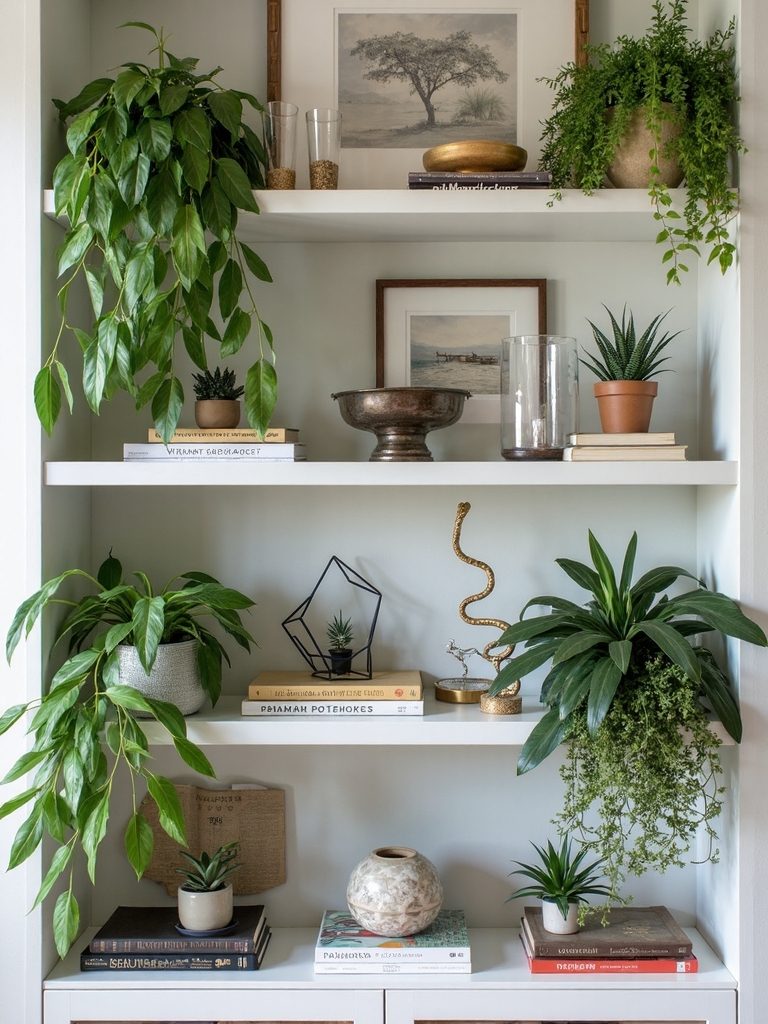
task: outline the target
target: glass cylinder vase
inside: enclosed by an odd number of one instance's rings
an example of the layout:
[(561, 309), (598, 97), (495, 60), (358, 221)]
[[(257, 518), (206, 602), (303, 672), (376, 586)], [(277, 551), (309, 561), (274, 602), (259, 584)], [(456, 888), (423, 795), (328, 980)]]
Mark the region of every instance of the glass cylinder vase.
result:
[(532, 459), (561, 459), (571, 433), (578, 430), (578, 359), (576, 338), (548, 335), (524, 335), (503, 339), (501, 369), (501, 454), (507, 460)]

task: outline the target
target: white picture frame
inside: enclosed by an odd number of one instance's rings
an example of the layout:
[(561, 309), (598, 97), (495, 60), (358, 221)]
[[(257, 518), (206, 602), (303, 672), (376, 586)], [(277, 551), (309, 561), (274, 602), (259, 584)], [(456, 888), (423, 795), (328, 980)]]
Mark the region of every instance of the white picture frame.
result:
[[(574, 0), (485, 0), (474, 6), (464, 0), (405, 3), (401, 0), (357, 0), (343, 5), (329, 0), (282, 0), (280, 38), (280, 99), (298, 105), (302, 123), (306, 110), (321, 106), (356, 112), (355, 126), (350, 117), (342, 118), (342, 145), (339, 162), (339, 188), (366, 189), (406, 188), (408, 172), (422, 170), (423, 151), (444, 141), (466, 141), (462, 136), (477, 137), (477, 131), (495, 141), (512, 142), (528, 151), (527, 169), (535, 169), (539, 159), (541, 123), (551, 113), (552, 91), (541, 78), (553, 78), (561, 66), (574, 58)], [(364, 60), (350, 58), (350, 42), (365, 24), (365, 36), (385, 34), (401, 26), (420, 37), (443, 38), (455, 31), (472, 30), (479, 45), (491, 47), (501, 69), (508, 77), (503, 85), (504, 120), (466, 126), (457, 123), (455, 136), (443, 130), (448, 122), (441, 119), (438, 135), (410, 134), (419, 100), (412, 99), (406, 122), (400, 123), (410, 85), (398, 81), (376, 82), (377, 94), (354, 89), (349, 65), (358, 62), (360, 74), (370, 69)], [(302, 124), (299, 133), (297, 159), (297, 188), (308, 188), (307, 136)], [(403, 144), (391, 148), (382, 133), (389, 108)], [(458, 99), (444, 91), (444, 118), (452, 118)], [(365, 131), (359, 127), (366, 117), (370, 118), (371, 147), (366, 146)], [(494, 79), (477, 81), (476, 88), (497, 87)], [(514, 22), (514, 54), (511, 54), (509, 26)], [(493, 41), (503, 27), (504, 44)], [(360, 18), (356, 30), (350, 32), (351, 19)], [(514, 103), (514, 132), (509, 125)], [(351, 132), (355, 135), (355, 145), (350, 145)]]
[(460, 423), (500, 423), (500, 359), (502, 338), (525, 334), (547, 334), (546, 279), (395, 279), (376, 281), (376, 387), (427, 386), (466, 388), (473, 396), (465, 404)]

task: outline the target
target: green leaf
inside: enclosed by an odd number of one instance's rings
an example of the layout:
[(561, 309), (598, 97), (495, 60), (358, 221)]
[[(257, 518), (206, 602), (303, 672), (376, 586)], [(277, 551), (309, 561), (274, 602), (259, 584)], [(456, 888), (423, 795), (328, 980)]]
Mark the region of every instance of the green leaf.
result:
[(701, 668), (701, 681), (702, 689), (713, 710), (729, 734), (738, 744), (742, 741), (742, 723), (739, 710), (729, 686), (728, 681), (715, 661), (710, 651), (700, 648), (696, 652)]
[(210, 166), (210, 155), (196, 147), (189, 145), (183, 151), (180, 162), (184, 179), (197, 193), (202, 193), (207, 183)]
[(183, 846), (187, 846), (186, 832), (182, 808), (178, 795), (172, 783), (162, 776), (150, 775), (148, 779), (148, 790), (158, 809), (160, 825), (171, 838)]
[(87, 856), (87, 863), (88, 873), (92, 884), (96, 884), (96, 864), (98, 848), (106, 833), (107, 822), (109, 817), (109, 790), (106, 790), (100, 798), (89, 815), (81, 834), (81, 844)]
[(203, 334), (201, 329), (184, 325), (182, 331), (185, 348), (193, 362), (200, 369), (207, 369), (207, 359), (203, 339)]
[(152, 829), (147, 819), (140, 812), (136, 812), (129, 821), (125, 834), (125, 848), (128, 859), (136, 874), (137, 880), (141, 878), (150, 862), (154, 844), (154, 837)]
[(229, 238), (235, 224), (235, 209), (218, 181), (214, 180), (204, 188), (202, 195), (202, 209), (206, 227), (218, 238)]
[(499, 673), (489, 689), (489, 695), (494, 696), (517, 679), (523, 677), (550, 659), (556, 652), (560, 644), (559, 639), (542, 643), (527, 650), (521, 655), (507, 663)]
[(202, 751), (194, 744), (185, 738), (176, 736), (174, 739), (174, 744), (179, 754), (185, 763), (195, 771), (202, 775), (212, 778), (216, 778), (215, 772), (209, 761)]
[(122, 172), (118, 180), (118, 189), (128, 209), (131, 210), (143, 199), (147, 185), (151, 165), (149, 157), (144, 153), (140, 153), (135, 161)]
[(100, 147), (109, 158), (113, 155), (126, 136), (129, 122), (125, 112), (121, 107), (111, 106), (107, 110), (101, 123), (101, 132)]
[(15, 780), (24, 776), (33, 768), (45, 759), (51, 748), (28, 751), (21, 755), (0, 782), (0, 784), (5, 784)]
[(272, 277), (264, 261), (248, 246), (241, 242), (240, 247), (248, 267), (251, 272), (258, 279), (265, 282), (272, 282)]
[(597, 662), (593, 671), (587, 706), (587, 723), (590, 735), (594, 736), (610, 707), (619, 684), (624, 677), (622, 672), (612, 657), (604, 657)]
[(69, 951), (79, 932), (80, 918), (78, 903), (71, 891), (67, 890), (59, 895), (56, 901), (53, 914), (53, 927), (54, 939), (59, 956), (63, 959)]
[(25, 713), (30, 704), (18, 704), (6, 710), (0, 718), (0, 735), (2, 735), (10, 729)]
[(72, 857), (73, 850), (73, 846), (69, 845), (65, 845), (56, 850), (52, 859), (49, 869), (44, 878), (31, 909), (33, 909), (41, 903), (50, 892), (55, 882), (68, 865)]
[(94, 230), (87, 222), (83, 222), (68, 233), (62, 246), (58, 251), (58, 272), (60, 276), (71, 267), (80, 262), (83, 258), (92, 244), (94, 237)]
[(220, 351), (221, 359), (227, 358), (239, 351), (251, 330), (252, 324), (251, 316), (239, 307), (233, 311), (225, 329)]
[(245, 410), (249, 425), (263, 435), (267, 429), (277, 400), (277, 377), (273, 366), (262, 357), (247, 372), (245, 389)]
[(61, 410), (61, 393), (58, 383), (54, 378), (51, 365), (45, 365), (36, 375), (33, 394), (36, 413), (43, 428), (50, 437)]
[(236, 261), (229, 258), (220, 276), (218, 292), (221, 317), (226, 320), (237, 306), (243, 286), (242, 275), (240, 268)]
[(170, 152), (173, 135), (170, 121), (165, 118), (149, 118), (141, 121), (137, 131), (137, 137), (142, 150), (150, 160), (158, 164), (162, 163)]
[(561, 663), (571, 658), (579, 655), (599, 644), (604, 644), (610, 640), (610, 636), (605, 633), (590, 631), (580, 631), (562, 641), (553, 659), (553, 665)]
[(253, 196), (247, 176), (238, 163), (231, 158), (223, 157), (217, 161), (216, 170), (216, 177), (224, 192), (233, 204), (239, 208), (258, 214), (258, 207)]
[(72, 155), (76, 156), (88, 137), (95, 120), (98, 116), (98, 110), (91, 110), (80, 115), (70, 125), (66, 133), (67, 145)]
[(86, 85), (75, 98), (59, 106), (59, 117), (64, 120), (96, 104), (110, 89), (114, 83), (113, 79), (104, 77), (93, 81)]
[(144, 596), (135, 602), (132, 618), (134, 641), (140, 660), (145, 672), (150, 673), (156, 657), (158, 646), (162, 640), (165, 624), (165, 599), (160, 595), (149, 598)]
[(609, 654), (623, 675), (628, 671), (631, 660), (633, 646), (631, 640), (622, 640), (609, 643)]
[(198, 276), (206, 255), (204, 231), (196, 209), (193, 205), (184, 205), (177, 211), (173, 225), (173, 238), (171, 250), (175, 266), (184, 288), (189, 291), (193, 282)]
[(162, 89), (159, 94), (159, 104), (162, 115), (168, 115), (173, 113), (184, 105), (190, 92), (190, 88), (185, 85), (171, 85)]
[(8, 870), (13, 869), (30, 857), (40, 844), (43, 834), (42, 804), (40, 800), (33, 808), (29, 816), (22, 824), (16, 834), (11, 847)]
[(630, 638), (640, 632), (648, 636), (667, 656), (675, 664), (695, 680), (700, 680), (700, 665), (691, 647), (672, 626), (657, 620), (644, 620), (634, 625), (630, 631)]
[(154, 396), (151, 407), (154, 425), (166, 445), (172, 436), (177, 426), (184, 400), (183, 388), (180, 381), (174, 376), (163, 381)]
[(143, 298), (145, 292), (150, 285), (154, 286), (154, 256), (155, 244), (154, 239), (146, 242), (138, 242), (133, 248), (125, 268), (124, 287), (125, 302), (129, 312), (133, 311), (139, 299)]
[(197, 107), (192, 107), (177, 114), (173, 120), (173, 130), (175, 138), (185, 148), (189, 144), (207, 154), (211, 149), (211, 138), (210, 123), (204, 112)]
[(147, 78), (143, 73), (133, 68), (128, 68), (120, 73), (115, 81), (112, 92), (117, 103), (128, 108), (147, 82)]
[(566, 573), (571, 579), (584, 589), (589, 591), (597, 596), (601, 591), (601, 586), (598, 574), (593, 570), (582, 563), (570, 559), (562, 558), (554, 560)]
[(565, 737), (568, 727), (567, 721), (561, 721), (557, 708), (553, 708), (538, 722), (525, 742), (518, 757), (517, 774), (522, 775), (538, 765), (558, 747)]
[(151, 712), (151, 708), (146, 697), (133, 687), (123, 684), (110, 685), (105, 692), (113, 704), (126, 709), (147, 712)]
[(239, 97), (232, 91), (212, 91), (208, 97), (208, 105), (215, 119), (229, 130), (234, 137), (238, 136), (242, 119), (242, 103)]
[(768, 641), (763, 630), (743, 613), (732, 599), (723, 594), (706, 590), (700, 590), (687, 593), (671, 600), (668, 606), (676, 614), (690, 614), (698, 616), (715, 629), (729, 636), (760, 646), (766, 646)]
[(39, 786), (28, 789), (5, 802), (0, 807), (0, 821), (27, 803), (36, 796), (40, 791)]

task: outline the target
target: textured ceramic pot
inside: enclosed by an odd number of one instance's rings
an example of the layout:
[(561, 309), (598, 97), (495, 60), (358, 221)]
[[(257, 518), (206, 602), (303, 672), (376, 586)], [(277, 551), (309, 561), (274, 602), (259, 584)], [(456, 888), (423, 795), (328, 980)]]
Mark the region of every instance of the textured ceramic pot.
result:
[(545, 930), (555, 934), (572, 934), (579, 931), (578, 918), (578, 903), (569, 903), (568, 916), (564, 919), (556, 902), (543, 899), (541, 903), (542, 907), (542, 923)]
[[(644, 108), (640, 108), (634, 112), (620, 144), (615, 153), (614, 158), (606, 171), (606, 175), (611, 183), (618, 188), (648, 188), (651, 177), (651, 162), (649, 154), (654, 145), (653, 137), (646, 127), (646, 113)], [(675, 189), (680, 185), (684, 176), (677, 159), (660, 156), (658, 162), (661, 183)], [(663, 152), (668, 142), (680, 132), (679, 126), (670, 121), (665, 120), (662, 124), (661, 137), (661, 148)], [(673, 109), (672, 104), (666, 103), (661, 106), (671, 112)], [(609, 109), (607, 117), (613, 116), (613, 112)]]
[(412, 848), (392, 846), (375, 849), (354, 868), (349, 881), (346, 896), (350, 912), (362, 927), (376, 934), (387, 936), (411, 935), (421, 931), (434, 921), (441, 907), (443, 896), (441, 883), (434, 865), (425, 857)]
[(230, 924), (233, 916), (233, 887), (229, 883), (218, 890), (206, 892), (190, 890), (181, 885), (177, 893), (178, 902), (179, 922), (182, 927), (190, 931), (202, 932), (218, 930)]
[(236, 400), (197, 400), (195, 404), (194, 413), (197, 426), (203, 429), (221, 429), (236, 428), (239, 424), (241, 416), (241, 403)]
[(654, 381), (618, 380), (597, 382), (593, 385), (603, 432), (608, 433), (619, 433), (648, 432), (650, 423), (654, 399), (658, 390), (658, 383)]
[[(120, 677), (122, 683), (133, 687), (145, 696), (174, 704), (183, 715), (192, 714), (202, 706), (206, 696), (201, 683), (197, 659), (197, 641), (193, 639), (182, 643), (160, 645), (151, 672), (148, 676), (141, 663), (137, 648), (121, 644), (118, 649)], [(144, 712), (133, 712), (138, 718), (152, 717)]]

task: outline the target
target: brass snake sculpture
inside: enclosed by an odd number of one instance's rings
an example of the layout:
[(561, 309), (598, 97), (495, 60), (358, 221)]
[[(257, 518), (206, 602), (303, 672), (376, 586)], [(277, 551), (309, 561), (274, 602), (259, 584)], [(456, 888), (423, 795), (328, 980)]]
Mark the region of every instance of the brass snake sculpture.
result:
[[(459, 502), (453, 533), (453, 550), (461, 560), (484, 570), (487, 576), (487, 585), (483, 591), (465, 598), (460, 604), (459, 613), (462, 620), (468, 624), (495, 626), (504, 631), (511, 625), (504, 621), (491, 618), (478, 618), (467, 615), (466, 608), (469, 604), (483, 599), (493, 591), (495, 584), (494, 573), (487, 564), (464, 553), (460, 545), (460, 539), (462, 524), (471, 507), (469, 502)], [(515, 645), (508, 645), (500, 654), (493, 655), (489, 653), (496, 641), (490, 641), (479, 655), (492, 664), (498, 675), (501, 662), (509, 658), (515, 649)], [(505, 692), (512, 696), (518, 692), (520, 685), (519, 681), (515, 681)]]

